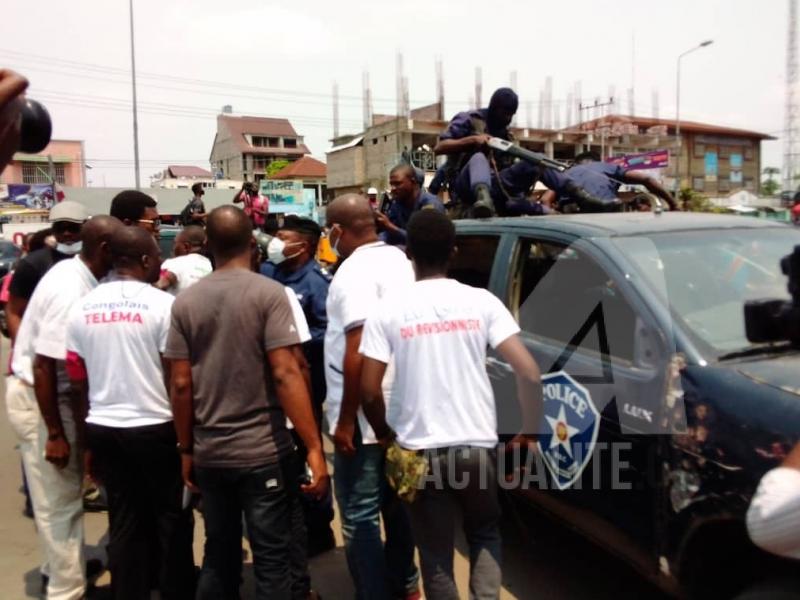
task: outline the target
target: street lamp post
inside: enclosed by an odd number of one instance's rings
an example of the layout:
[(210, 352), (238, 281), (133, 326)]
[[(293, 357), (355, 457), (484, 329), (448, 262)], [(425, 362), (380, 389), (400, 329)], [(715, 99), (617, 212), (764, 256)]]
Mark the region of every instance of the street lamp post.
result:
[(674, 190), (674, 195), (677, 203), (678, 196), (680, 189), (680, 161), (682, 150), (682, 140), (680, 130), (681, 121), (680, 118), (680, 102), (681, 80), (681, 61), (685, 56), (702, 48), (712, 44), (714, 40), (707, 40), (679, 55), (677, 60), (676, 105), (676, 135), (678, 143), (678, 147), (676, 159)]
[(136, 77), (135, 55), (134, 36), (134, 23), (133, 0), (129, 0), (130, 22), (131, 67), (132, 71), (132, 96), (133, 118), (134, 156), (135, 180), (136, 190), (140, 189), (140, 175), (139, 152), (138, 127), (138, 111), (137, 100)]

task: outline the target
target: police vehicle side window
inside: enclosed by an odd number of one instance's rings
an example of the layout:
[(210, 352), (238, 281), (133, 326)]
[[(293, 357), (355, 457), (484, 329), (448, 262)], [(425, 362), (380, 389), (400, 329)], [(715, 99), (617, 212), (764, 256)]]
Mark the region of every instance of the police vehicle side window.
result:
[(500, 241), (500, 237), (496, 235), (466, 235), (457, 237), (457, 244), (458, 252), (448, 271), (448, 276), (464, 284), (475, 287), (488, 288), (495, 256)]
[(612, 357), (626, 361), (633, 361), (636, 315), (613, 281), (597, 263), (583, 252), (573, 247), (547, 241), (522, 239), (518, 247), (516, 264), (512, 274), (510, 305), (523, 331), (565, 346), (574, 342), (580, 352), (607, 353)]

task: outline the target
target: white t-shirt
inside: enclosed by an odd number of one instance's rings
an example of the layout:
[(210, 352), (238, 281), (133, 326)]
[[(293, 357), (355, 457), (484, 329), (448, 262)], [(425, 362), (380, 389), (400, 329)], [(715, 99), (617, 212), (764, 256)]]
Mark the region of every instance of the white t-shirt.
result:
[[(413, 268), (403, 252), (394, 246), (389, 246), (382, 242), (376, 242), (359, 247), (339, 267), (330, 285), (326, 306), (328, 321), (324, 344), (325, 371), (327, 388), (326, 411), (330, 434), (334, 433), (340, 414), (343, 390), (343, 364), (346, 344), (345, 335), (348, 330), (362, 325), (373, 310), (382, 308), (385, 301), (414, 281)], [(363, 442), (367, 444), (376, 443), (375, 435), (359, 408), (358, 420)], [(385, 400), (390, 405), (392, 370), (390, 366), (384, 379)]]
[(392, 394), (392, 409), (387, 415), (387, 421), (397, 434), (398, 442), (404, 447), (415, 450), (464, 445), (492, 448), (498, 443), (495, 401), (485, 366), (487, 345), (495, 347), (520, 331), (513, 317), (500, 300), (486, 290), (465, 285), (451, 279), (432, 279), (417, 282), (401, 293), (392, 296), (368, 319), (363, 331), (360, 352), (366, 356), (385, 363), (394, 358), (395, 376)]
[(25, 311), (15, 344), (11, 367), (14, 374), (29, 385), (33, 385), (33, 361), (37, 353), (57, 360), (58, 392), (63, 400), (68, 400), (69, 382), (65, 369), (67, 322), (70, 310), (74, 304), (97, 285), (97, 280), (79, 256), (56, 263), (45, 275), (37, 285)]
[[(290, 287), (285, 287), (285, 291), (289, 300), (299, 338), (302, 344), (311, 340), (310, 332), (305, 315), (294, 291)], [(288, 429), (294, 429), (294, 425), (287, 416), (286, 423)]]
[(177, 283), (173, 286), (166, 290), (175, 296), (212, 272), (212, 265), (208, 258), (196, 253), (192, 253), (185, 255), (165, 260), (161, 267), (162, 271), (168, 271), (176, 275)]
[(138, 427), (169, 422), (173, 418), (160, 357), (165, 348), (174, 297), (143, 282), (125, 279), (102, 284), (74, 305), (68, 318), (67, 350), (81, 357), (85, 361), (89, 387), (89, 406), (88, 423), (117, 428)]
[(750, 537), (756, 545), (772, 553), (795, 559), (800, 559), (800, 470), (788, 467), (777, 467), (764, 475), (752, 500), (747, 515), (747, 526)]

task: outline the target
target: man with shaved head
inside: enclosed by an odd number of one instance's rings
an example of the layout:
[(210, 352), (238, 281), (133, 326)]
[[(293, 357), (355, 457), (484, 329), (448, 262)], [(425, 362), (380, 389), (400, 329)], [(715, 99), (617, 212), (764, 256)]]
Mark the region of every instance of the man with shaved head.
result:
[[(360, 381), (363, 358), (358, 352), (364, 322), (371, 311), (394, 292), (414, 282), (413, 269), (403, 252), (379, 239), (371, 206), (364, 196), (349, 194), (338, 197), (328, 206), (326, 214), (328, 237), (332, 250), (343, 259), (331, 283), (326, 304), (328, 323), (324, 344), (327, 391), (326, 405), (327, 417), (336, 448), (334, 459), (334, 490), (340, 510), (348, 565), (359, 598), (418, 598), (418, 573), (414, 563), (414, 547), (406, 512), (386, 483), (383, 471), (385, 453), (360, 408)], [(381, 514), (385, 523), (387, 553), (381, 539)], [(387, 394), (391, 388), (391, 372), (384, 381)]]
[(396, 166), (391, 170), (389, 178), (392, 198), (392, 202), (386, 213), (377, 213), (378, 223), (382, 228), (381, 239), (392, 245), (406, 245), (406, 225), (414, 212), (424, 209), (435, 210), (442, 213), (446, 212), (444, 206), (438, 197), (423, 190), (420, 183), (416, 170), (411, 164), (403, 163)]
[(67, 321), (72, 306), (95, 287), (111, 268), (110, 240), (122, 224), (115, 217), (97, 216), (86, 222), (81, 231), (82, 248), (78, 256), (58, 262), (42, 278), (36, 287), (21, 322), (12, 359), (13, 377), (8, 378), (6, 403), (14, 410), (27, 410), (33, 415), (41, 413), (41, 418), (17, 432), (22, 437), (35, 436), (35, 441), (22, 449), (38, 533), (44, 549), (48, 573), (47, 598), (75, 598), (83, 596), (86, 584), (83, 555), (82, 456), (84, 446), (80, 408), (71, 401), (70, 388), (65, 368)]
[[(115, 275), (112, 281), (101, 284), (74, 306), (69, 316), (67, 342), (67, 370), (85, 422), (92, 471), (105, 486), (109, 505), (109, 564), (115, 598), (149, 598), (151, 581), (157, 581), (162, 598), (194, 598), (194, 568), (192, 552), (192, 524), (190, 514), (182, 509), (183, 488), (172, 413), (166, 386), (162, 358), (169, 329), (173, 296), (152, 286), (160, 272), (160, 251), (151, 233), (137, 227), (121, 227), (111, 240), (111, 253)], [(158, 551), (159, 560), (150, 560), (153, 547)], [(148, 573), (154, 564), (161, 566), (158, 573)]]
[(158, 288), (176, 295), (212, 272), (213, 268), (209, 259), (202, 255), (206, 242), (206, 234), (204, 228), (197, 225), (189, 225), (179, 232), (175, 239), (173, 247), (173, 258), (164, 261), (161, 267), (161, 275), (155, 286)]
[[(302, 466), (297, 462), (286, 421), (289, 417), (308, 451), (307, 462), (311, 470), (311, 481), (301, 489), (315, 497), (323, 496), (330, 484), (306, 384), (298, 358), (302, 356), (298, 328), (288, 295), (282, 285), (251, 271), (252, 224), (243, 211), (233, 206), (221, 206), (210, 213), (207, 220), (208, 246), (215, 258), (216, 270), (176, 297), (165, 355), (171, 362), (170, 390), (184, 483), (191, 489), (202, 492), (206, 538), (204, 560), (197, 591), (198, 600), (239, 597), (243, 512), (252, 549), (257, 598), (307, 598), (311, 589), (306, 562), (294, 555), (306, 543), (300, 499)], [(295, 544), (295, 531), (301, 532), (303, 540)]]

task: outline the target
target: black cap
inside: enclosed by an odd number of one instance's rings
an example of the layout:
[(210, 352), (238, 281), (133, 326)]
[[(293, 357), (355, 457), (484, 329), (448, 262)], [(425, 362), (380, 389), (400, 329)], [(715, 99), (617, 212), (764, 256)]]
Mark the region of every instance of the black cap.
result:
[(319, 237), (322, 231), (320, 226), (313, 220), (308, 218), (300, 217), (296, 215), (287, 215), (284, 220), (284, 222), (280, 229), (290, 231), (294, 231), (303, 234)]

